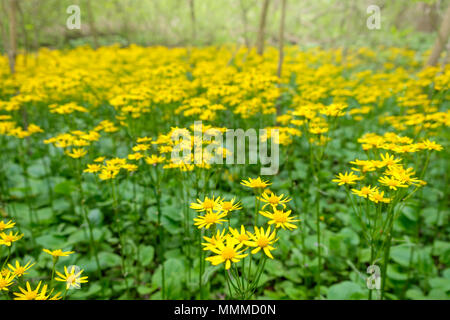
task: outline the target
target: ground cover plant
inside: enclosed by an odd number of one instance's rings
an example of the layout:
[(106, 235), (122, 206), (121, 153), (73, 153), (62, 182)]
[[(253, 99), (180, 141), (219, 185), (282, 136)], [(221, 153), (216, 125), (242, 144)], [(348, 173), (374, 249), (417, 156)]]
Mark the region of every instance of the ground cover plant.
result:
[[(7, 57), (0, 57), (0, 299), (424, 299), (449, 299), (450, 290), (450, 262), (448, 182), (449, 95), (450, 67), (423, 67), (424, 54), (404, 48), (308, 49), (286, 46), (282, 74), (278, 77), (278, 50), (269, 46), (263, 55), (245, 47), (225, 46), (165, 48), (133, 46), (106, 46), (93, 49), (87, 46), (58, 50), (41, 49), (34, 55), (18, 55), (15, 74), (10, 74)], [(224, 158), (237, 156), (243, 150), (231, 149), (215, 140), (196, 141), (196, 135), (211, 132), (225, 134), (228, 128), (266, 132), (257, 137), (258, 142), (270, 142), (272, 153), (279, 149), (279, 164), (274, 174), (262, 175), (263, 163), (226, 164), (210, 163), (212, 146)], [(174, 160), (174, 151), (190, 151)]]

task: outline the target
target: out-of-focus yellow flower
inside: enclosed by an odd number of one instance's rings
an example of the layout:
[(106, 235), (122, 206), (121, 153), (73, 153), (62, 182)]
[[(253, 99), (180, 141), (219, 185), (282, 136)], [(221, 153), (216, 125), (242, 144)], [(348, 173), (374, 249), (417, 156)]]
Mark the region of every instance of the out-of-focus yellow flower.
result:
[(338, 185), (342, 185), (346, 184), (351, 185), (357, 183), (355, 182), (364, 178), (362, 177), (357, 176), (352, 172), (348, 173), (348, 172), (343, 173), (345, 174), (339, 173), (340, 174), (336, 175), (337, 179), (333, 179), (332, 181), (338, 183)]
[(82, 148), (77, 148), (79, 149), (73, 149), (72, 152), (68, 151), (66, 151), (66, 154), (75, 159), (77, 159), (83, 157), (87, 154), (87, 151)]
[(69, 256), (69, 255), (74, 253), (74, 251), (65, 251), (67, 252), (62, 251), (62, 249), (53, 250), (53, 251), (47, 249), (43, 249), (43, 251), (51, 255), (56, 258), (57, 257), (65, 257)]
[(28, 273), (25, 272), (35, 265), (35, 263), (31, 263), (31, 261), (27, 262), (28, 263), (23, 266), (19, 265), (21, 264), (16, 259), (15, 266), (8, 264), (9, 269), (12, 271), (15, 276), (20, 277)]
[(10, 232), (9, 233), (9, 234), (4, 233), (0, 233), (0, 245), (11, 246), (12, 243), (17, 241), (21, 239), (23, 236), (23, 234), (20, 234), (19, 236), (19, 232), (14, 233)]
[(12, 221), (8, 221), (6, 224), (5, 222), (1, 220), (0, 223), (0, 232), (4, 231), (5, 229), (9, 229), (14, 227), (15, 223)]
[(261, 190), (265, 188), (270, 185), (272, 184), (267, 181), (268, 180), (263, 180), (259, 177), (255, 179), (249, 178), (247, 179), (249, 180), (243, 180), (242, 179), (241, 184), (247, 187), (255, 189), (259, 189)]

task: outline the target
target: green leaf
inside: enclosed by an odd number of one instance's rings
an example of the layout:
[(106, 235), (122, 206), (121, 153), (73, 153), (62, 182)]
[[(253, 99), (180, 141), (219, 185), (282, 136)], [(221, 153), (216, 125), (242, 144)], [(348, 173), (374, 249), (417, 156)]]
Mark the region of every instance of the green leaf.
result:
[(121, 257), (116, 254), (108, 252), (100, 252), (99, 255), (100, 265), (102, 269), (105, 268), (117, 267), (118, 266), (121, 264)]
[(444, 290), (440, 289), (432, 289), (429, 293), (427, 297), (428, 299), (437, 300), (447, 300), (449, 299), (449, 295), (446, 294)]
[(348, 300), (363, 299), (367, 294), (367, 290), (363, 290), (363, 288), (358, 284), (353, 282), (347, 281), (342, 282), (329, 287), (327, 295), (328, 299), (333, 300)]
[(407, 275), (406, 272), (400, 272), (398, 268), (398, 265), (393, 266), (389, 265), (387, 271), (387, 276), (391, 279), (401, 281), (403, 281), (407, 279)]
[(406, 205), (402, 211), (402, 212), (407, 218), (413, 221), (417, 221), (418, 217), (418, 215), (416, 213), (414, 208), (407, 206)]
[(407, 246), (397, 246), (391, 248), (391, 257), (394, 261), (402, 266), (406, 266), (405, 267), (409, 266), (410, 259), (411, 253), (411, 247)]
[(140, 245), (140, 263), (144, 266), (148, 266), (153, 261), (154, 257), (154, 247), (152, 246), (146, 246)]
[(351, 229), (349, 228), (343, 228), (339, 233), (339, 234), (344, 236), (344, 242), (345, 242), (350, 245), (355, 246), (357, 246), (359, 243), (359, 237), (357, 233)]
[(445, 292), (450, 291), (450, 279), (446, 278), (441, 278), (435, 277), (437, 278), (433, 278), (429, 279), (429, 283), (432, 288), (435, 289), (441, 289)]
[(37, 238), (36, 239), (36, 243), (42, 247), (51, 250), (62, 249), (66, 245), (66, 241), (63, 237), (59, 237), (54, 235), (44, 235)]
[(424, 300), (426, 297), (420, 289), (408, 289), (406, 293), (406, 297), (413, 300)]
[(47, 222), (51, 220), (53, 216), (53, 213), (51, 208), (47, 207), (48, 208), (43, 208), (36, 211), (37, 218), (39, 222)]
[(444, 278), (449, 279), (450, 279), (450, 268), (446, 268), (448, 269), (445, 269), (442, 273), (444, 277)]
[(55, 193), (57, 194), (68, 195), (75, 190), (76, 190), (76, 187), (75, 182), (74, 182), (70, 180), (66, 180), (62, 182), (55, 185), (54, 190)]
[(29, 165), (28, 172), (31, 177), (38, 178), (45, 176), (46, 172), (45, 173), (45, 168), (39, 163), (37, 163), (30, 166)]

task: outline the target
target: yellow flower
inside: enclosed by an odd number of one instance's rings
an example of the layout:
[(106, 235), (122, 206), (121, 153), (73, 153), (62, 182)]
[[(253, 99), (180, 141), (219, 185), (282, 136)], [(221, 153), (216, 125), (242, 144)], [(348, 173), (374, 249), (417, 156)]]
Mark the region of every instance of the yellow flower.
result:
[(47, 249), (43, 249), (43, 251), (51, 255), (56, 258), (57, 257), (65, 257), (69, 256), (69, 255), (74, 253), (74, 251), (68, 251), (64, 252), (60, 249), (54, 250), (52, 251)]
[(240, 233), (238, 229), (234, 229), (231, 227), (230, 226), (229, 231), (234, 238), (240, 243), (245, 244), (243, 245), (249, 246), (250, 243), (251, 245), (251, 232), (245, 230), (245, 229), (244, 225), (241, 225), (240, 231)]
[(19, 235), (17, 231), (14, 235), (11, 231), (9, 234), (4, 233), (0, 233), (0, 244), (6, 245), (7, 246), (11, 246), (12, 243), (19, 240), (23, 237), (23, 234)]
[(240, 202), (234, 203), (235, 199), (234, 197), (232, 200), (228, 201), (224, 201), (220, 203), (220, 208), (223, 212), (228, 214), (229, 212), (241, 209), (242, 208)]
[(276, 235), (275, 229), (271, 234), (271, 229), (272, 228), (268, 227), (265, 233), (262, 226), (259, 230), (255, 225), (254, 229), (255, 233), (250, 236), (252, 240), (248, 246), (257, 247), (250, 252), (253, 254), (255, 254), (261, 250), (263, 250), (266, 255), (273, 260), (271, 252), (276, 249), (271, 245), (279, 239), (275, 239)]
[(214, 235), (211, 237), (207, 237), (205, 236), (203, 237), (206, 242), (201, 244), (205, 247), (204, 248), (203, 250), (210, 250), (210, 248), (212, 248), (217, 247), (218, 243), (222, 243), (225, 239), (224, 233), (225, 235), (225, 229), (224, 229), (221, 231), (217, 230), (216, 235)]
[(145, 151), (149, 149), (150, 147), (149, 145), (145, 144), (139, 144), (134, 147), (131, 149), (135, 152), (141, 151)]
[(160, 156), (152, 155), (150, 157), (146, 157), (145, 160), (146, 163), (150, 165), (156, 165), (162, 163), (166, 160), (164, 156)]
[(88, 277), (87, 276), (81, 277), (81, 273), (82, 274), (84, 270), (81, 270), (77, 273), (75, 267), (71, 267), (69, 271), (65, 265), (64, 267), (64, 274), (60, 273), (61, 272), (56, 271), (57, 277), (55, 277), (55, 281), (66, 282), (66, 289), (73, 288), (79, 289), (81, 283), (87, 283), (88, 281), (87, 282)]
[(35, 300), (59, 300), (62, 298), (60, 292), (56, 293), (53, 297), (51, 296), (54, 290), (55, 289), (51, 289), (49, 293), (47, 294), (48, 285), (44, 285), (41, 291)]
[(278, 210), (275, 208), (273, 208), (274, 212), (273, 213), (266, 211), (260, 211), (259, 213), (264, 216), (270, 219), (271, 220), (267, 223), (270, 224), (268, 225), (275, 224), (276, 229), (280, 227), (284, 229), (293, 230), (291, 229), (295, 229), (298, 227), (292, 222), (297, 222), (300, 220), (293, 219), (296, 217), (290, 217), (291, 211), (291, 210), (288, 211)]
[(287, 197), (283, 199), (284, 195), (284, 194), (279, 195), (281, 196), (277, 196), (272, 192), (263, 192), (261, 197), (257, 198), (260, 200), (267, 203), (262, 207), (263, 210), (266, 206), (271, 205), (275, 210), (278, 205), (280, 205), (284, 207), (282, 208), (286, 208), (285, 202), (286, 203), (292, 200), (291, 199)]
[(95, 173), (101, 170), (101, 166), (97, 164), (88, 164), (88, 166), (89, 167), (82, 172)]
[(0, 273), (0, 291), (8, 291), (8, 287), (12, 285), (15, 277), (15, 274), (10, 272), (9, 269), (6, 274)]
[(386, 170), (385, 174), (393, 177), (398, 180), (403, 184), (414, 185), (418, 185), (420, 186), (423, 182), (419, 179), (413, 176), (415, 174), (415, 170), (414, 172), (412, 167), (405, 170), (402, 166), (395, 166), (397, 167), (392, 167), (387, 170)]
[(243, 185), (250, 188), (257, 189), (263, 189), (270, 185), (269, 181), (264, 181), (259, 177), (255, 179), (249, 178), (247, 179), (249, 180), (242, 180), (241, 183)]
[(80, 149), (73, 149), (72, 152), (66, 151), (66, 154), (75, 159), (77, 159), (83, 157), (87, 154), (87, 151), (82, 148), (78, 148)]
[(225, 262), (225, 269), (229, 269), (231, 266), (231, 262), (236, 263), (240, 261), (240, 259), (245, 258), (248, 254), (242, 253), (247, 249), (239, 250), (243, 247), (243, 243), (240, 243), (230, 236), (227, 236), (225, 242), (219, 242), (215, 248), (210, 248), (210, 251), (217, 254), (217, 255), (205, 258), (205, 260), (210, 262), (214, 265), (218, 265)]
[(102, 180), (108, 180), (113, 179), (118, 175), (119, 171), (119, 170), (116, 169), (112, 170), (106, 169), (102, 169), (101, 173), (99, 174), (99, 178)]
[(389, 198), (384, 198), (384, 192), (382, 192), (376, 191), (369, 195), (369, 200), (370, 200), (376, 203), (382, 202), (384, 203), (388, 203), (392, 200)]
[(409, 187), (401, 182), (401, 181), (391, 177), (383, 176), (384, 177), (380, 177), (378, 181), (382, 184), (390, 188), (390, 189), (397, 190), (397, 186), (398, 187), (404, 188)]
[(363, 186), (360, 190), (356, 189), (353, 189), (351, 190), (353, 194), (355, 194), (361, 197), (367, 198), (368, 196), (377, 191), (377, 188), (375, 187), (371, 187), (370, 184), (367, 188), (367, 186)]
[(221, 223), (226, 221), (225, 219), (221, 219), (227, 216), (227, 213), (222, 212), (215, 212), (211, 210), (210, 210), (203, 216), (199, 216), (196, 218), (194, 218), (195, 223), (193, 224), (196, 225), (200, 229), (204, 227), (208, 230), (210, 226), (214, 224), (221, 224)]
[(343, 173), (345, 174), (339, 173), (340, 174), (336, 175), (337, 179), (333, 179), (332, 181), (338, 183), (338, 185), (340, 185), (349, 184), (347, 185), (355, 184), (357, 180), (360, 180), (364, 178), (362, 177), (357, 176), (352, 172), (348, 173), (348, 172)]
[(149, 142), (153, 139), (150, 137), (142, 137), (137, 139), (137, 143), (142, 143)]
[(98, 162), (96, 163), (100, 162), (103, 162), (105, 159), (105, 157), (99, 157), (95, 159), (94, 158), (94, 162)]
[(23, 266), (20, 265), (19, 261), (16, 260), (15, 265), (15, 266), (10, 265), (12, 264), (8, 264), (8, 266), (15, 276), (20, 277), (28, 273), (25, 272), (30, 269), (36, 263), (32, 263), (32, 265), (30, 260), (27, 264), (26, 264)]
[(9, 221), (6, 223), (3, 222), (5, 221), (0, 221), (0, 232), (6, 229), (9, 229), (14, 227), (15, 223), (11, 221)]
[[(48, 286), (44, 285), (41, 290), (41, 292), (39, 292), (40, 286), (41, 288), (42, 281), (40, 281), (37, 286), (34, 290), (32, 289), (29, 282), (26, 282), (26, 290), (19, 286), (19, 291), (20, 289), (21, 293), (14, 293), (15, 297), (14, 300), (48, 300), (51, 293), (47, 296), (47, 290)], [(57, 297), (56, 300), (59, 299), (59, 294), (58, 294), (54, 296)]]
[(133, 164), (126, 164), (121, 167), (129, 172), (133, 172), (137, 171), (138, 167), (137, 165)]
[(400, 163), (401, 159), (394, 159), (396, 158), (392, 155), (391, 157), (387, 152), (385, 155), (381, 154), (382, 162), (383, 165), (386, 166), (395, 166), (399, 161)]
[(220, 196), (215, 199), (214, 196), (211, 198), (205, 197), (204, 201), (199, 200), (201, 199), (197, 199), (197, 203), (191, 203), (190, 208), (199, 211), (199, 212), (207, 210), (220, 210), (221, 200)]
[(135, 153), (131, 154), (128, 155), (128, 159), (131, 160), (139, 160), (145, 156), (138, 152)]
[(425, 140), (420, 144), (423, 149), (432, 150), (440, 151), (444, 148), (442, 146), (433, 141), (427, 140)]
[(326, 127), (321, 127), (323, 128), (316, 126), (312, 126), (314, 127), (310, 127), (308, 131), (313, 134), (319, 135), (324, 133), (328, 132), (329, 129)]

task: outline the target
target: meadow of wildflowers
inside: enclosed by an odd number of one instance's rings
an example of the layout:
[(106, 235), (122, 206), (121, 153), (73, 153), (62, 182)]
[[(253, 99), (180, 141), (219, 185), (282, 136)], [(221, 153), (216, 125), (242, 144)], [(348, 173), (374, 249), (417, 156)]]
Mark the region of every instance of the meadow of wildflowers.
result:
[[(32, 55), (18, 55), (15, 75), (10, 75), (7, 58), (0, 55), (0, 299), (426, 299), (448, 299), (450, 295), (450, 258), (448, 181), (449, 101), (450, 67), (423, 67), (424, 56), (414, 51), (400, 48), (334, 50), (286, 48), (282, 76), (277, 76), (278, 53), (270, 47), (262, 57), (254, 51), (230, 46), (194, 48), (139, 47), (104, 46), (95, 50), (86, 46), (63, 50), (42, 49)], [(268, 152), (279, 153), (278, 169), (271, 175), (261, 175), (262, 162), (246, 160), (242, 163), (208, 161), (218, 153), (222, 159), (238, 156), (243, 150), (231, 149), (219, 140), (195, 140), (209, 132), (224, 134), (231, 129), (256, 129), (258, 142), (271, 142)], [(180, 150), (184, 155), (175, 159), (173, 155)]]

